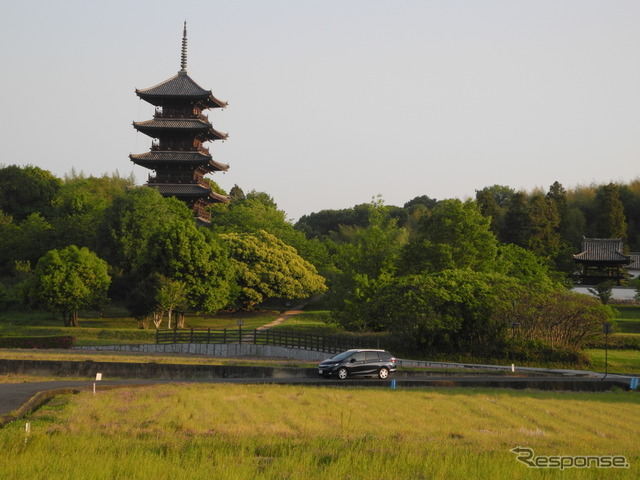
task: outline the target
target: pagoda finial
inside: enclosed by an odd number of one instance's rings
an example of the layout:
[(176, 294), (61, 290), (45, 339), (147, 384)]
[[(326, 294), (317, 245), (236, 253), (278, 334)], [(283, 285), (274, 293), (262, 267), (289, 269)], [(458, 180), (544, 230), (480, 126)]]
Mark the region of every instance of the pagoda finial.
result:
[(186, 22), (185, 20), (184, 24), (182, 44), (181, 57), (181, 68), (180, 73), (186, 73), (187, 63), (187, 31)]

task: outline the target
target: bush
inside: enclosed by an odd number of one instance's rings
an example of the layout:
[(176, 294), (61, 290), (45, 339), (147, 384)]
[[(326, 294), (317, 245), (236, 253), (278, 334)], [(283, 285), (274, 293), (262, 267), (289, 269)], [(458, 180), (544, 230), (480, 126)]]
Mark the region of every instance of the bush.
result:
[(75, 342), (75, 337), (71, 336), (51, 336), (49, 337), (0, 337), (0, 348), (13, 348), (36, 349), (71, 349)]

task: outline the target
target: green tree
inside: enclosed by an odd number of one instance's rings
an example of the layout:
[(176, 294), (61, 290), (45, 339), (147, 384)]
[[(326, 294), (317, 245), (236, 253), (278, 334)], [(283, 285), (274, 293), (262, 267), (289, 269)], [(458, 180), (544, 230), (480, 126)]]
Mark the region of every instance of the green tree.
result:
[(294, 248), (290, 247), (273, 235), (262, 229), (252, 234), (246, 233), (228, 233), (220, 235), (221, 239), (229, 246), (231, 256), (236, 272), (236, 278), (240, 288), (240, 293), (238, 299), (245, 309), (250, 310), (256, 305), (269, 298), (285, 298), (290, 299), (307, 297), (316, 294), (323, 293), (326, 289), (324, 278), (320, 276), (314, 266), (298, 255)]
[(322, 243), (317, 240), (308, 240), (303, 232), (296, 229), (286, 217), (286, 213), (278, 208), (276, 203), (272, 197), (266, 193), (253, 191), (243, 197), (237, 189), (234, 193), (238, 196), (233, 199), (226, 209), (220, 209), (212, 216), (211, 229), (217, 233), (247, 233), (251, 234), (263, 230), (275, 236), (286, 244), (292, 247), (306, 260), (321, 268), (327, 264), (327, 253)]
[(235, 184), (230, 191), (229, 196), (231, 200), (231, 202), (240, 202), (246, 199), (246, 196), (243, 190), (236, 184)]
[(54, 239), (55, 233), (51, 224), (39, 213), (33, 213), (19, 223), (12, 223), (0, 224), (0, 270), (9, 275), (13, 274), (13, 267), (16, 262), (28, 262), (33, 266), (40, 257), (54, 246)]
[(538, 291), (551, 291), (560, 288), (563, 276), (552, 270), (548, 262), (531, 251), (513, 244), (504, 244), (499, 247), (495, 271), (515, 279), (521, 283), (529, 286), (529, 288)]
[(521, 191), (513, 194), (509, 200), (507, 212), (504, 217), (504, 227), (500, 241), (503, 243), (512, 243), (527, 249), (529, 245), (533, 227), (531, 208), (527, 194)]
[[(167, 328), (171, 329), (172, 321), (172, 314), (174, 310), (180, 310), (184, 311), (187, 305), (188, 289), (187, 285), (183, 281), (172, 280), (160, 275), (159, 287), (156, 293), (155, 298), (159, 309), (167, 314)], [(158, 323), (155, 327), (159, 327)]]
[(483, 216), (491, 218), (491, 229), (498, 239), (502, 238), (504, 226), (505, 216), (511, 198), (515, 192), (510, 187), (499, 185), (493, 185), (476, 191), (476, 202)]
[(470, 352), (488, 355), (500, 349), (506, 326), (504, 316), (523, 289), (515, 279), (499, 274), (456, 269), (430, 274), (404, 276), (380, 283), (366, 309), (366, 315), (375, 318), (385, 330), (397, 333), (408, 342), (412, 342), (415, 348), (422, 352), (431, 348), (451, 352)]
[(337, 210), (328, 209), (302, 216), (295, 225), (295, 228), (303, 232), (310, 238), (322, 237), (339, 232), (341, 226), (345, 226), (366, 228), (369, 224), (369, 220), (371, 204), (360, 204), (352, 208)]
[(620, 191), (618, 185), (611, 183), (598, 189), (596, 195), (596, 203), (598, 213), (596, 219), (596, 231), (598, 236), (602, 238), (620, 238), (626, 241), (627, 231), (627, 225), (623, 205), (620, 199), (619, 193)]
[(449, 269), (463, 269), (467, 268), (478, 271), (489, 271), (493, 268), (497, 251), (497, 239), (490, 229), (490, 220), (481, 214), (474, 201), (463, 202), (457, 199), (450, 199), (439, 202), (428, 216), (422, 220), (409, 243), (403, 248), (401, 266), (401, 271), (408, 274), (439, 271)]
[(49, 219), (54, 229), (56, 238), (55, 242), (58, 248), (71, 244), (95, 249), (98, 235), (97, 229), (103, 220), (105, 211), (111, 206), (114, 198), (122, 195), (134, 186), (134, 181), (132, 177), (126, 178), (120, 177), (118, 173), (97, 177), (80, 175), (74, 172), (64, 177), (64, 182), (52, 202), (51, 214)]
[[(139, 279), (154, 273), (158, 273), (175, 282), (181, 282), (187, 288), (185, 307), (202, 312), (215, 312), (229, 303), (233, 276), (233, 269), (224, 244), (206, 229), (199, 229), (192, 218), (180, 220), (175, 219), (158, 227), (149, 237), (144, 249), (140, 251), (136, 258), (134, 270)], [(183, 327), (184, 316), (179, 314), (178, 326)]]
[(65, 326), (78, 327), (78, 311), (81, 309), (102, 307), (106, 301), (106, 295), (110, 282), (110, 278), (107, 272), (107, 263), (92, 252), (86, 248), (80, 248), (72, 245), (60, 250), (52, 250), (48, 252), (38, 261), (32, 278), (27, 281), (27, 292), (32, 303), (53, 312), (61, 313), (65, 321)]
[(338, 234), (332, 236), (334, 240), (333, 262), (336, 270), (331, 274), (331, 300), (334, 319), (346, 328), (353, 330), (377, 329), (377, 324), (372, 324), (362, 314), (362, 305), (369, 301), (378, 282), (395, 275), (400, 254), (408, 236), (406, 230), (398, 227), (395, 219), (390, 218), (388, 210), (384, 208), (383, 202), (379, 199), (370, 203), (369, 224), (366, 228), (350, 226), (340, 226)]
[(609, 280), (600, 283), (593, 288), (588, 288), (588, 291), (599, 298), (603, 305), (608, 304), (613, 292), (613, 288), (616, 284), (616, 281)]
[(15, 221), (21, 221), (31, 214), (35, 213), (46, 214), (61, 185), (62, 181), (47, 171), (34, 166), (21, 167), (12, 165), (0, 168), (0, 209), (13, 217)]
[(530, 236), (528, 242), (528, 248), (533, 251), (536, 255), (549, 260), (553, 260), (560, 254), (562, 247), (562, 239), (559, 232), (560, 224), (560, 215), (557, 204), (548, 197), (539, 192), (535, 192), (530, 198), (530, 213), (531, 225)]
[(105, 211), (103, 220), (98, 227), (97, 250), (100, 255), (108, 261), (111, 266), (126, 273), (130, 273), (141, 252), (145, 251), (150, 238), (158, 229), (176, 221), (183, 221), (187, 223), (194, 223), (192, 211), (182, 202), (174, 198), (163, 198), (157, 190), (146, 187), (140, 187), (125, 191), (123, 195), (115, 196), (113, 202)]

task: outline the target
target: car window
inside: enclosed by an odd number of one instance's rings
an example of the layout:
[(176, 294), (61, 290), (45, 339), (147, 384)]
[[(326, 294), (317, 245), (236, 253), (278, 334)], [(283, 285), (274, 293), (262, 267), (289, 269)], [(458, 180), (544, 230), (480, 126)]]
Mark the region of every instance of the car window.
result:
[(366, 360), (367, 361), (377, 361), (379, 360), (378, 353), (379, 352), (365, 352)]
[(380, 358), (385, 361), (390, 360), (392, 357), (392, 355), (388, 352), (380, 352)]
[(350, 356), (351, 356), (353, 352), (351, 351), (345, 351), (331, 358), (330, 360), (333, 361), (337, 362), (349, 357)]
[(365, 352), (358, 352), (353, 355), (353, 359), (356, 361), (364, 361), (365, 359)]

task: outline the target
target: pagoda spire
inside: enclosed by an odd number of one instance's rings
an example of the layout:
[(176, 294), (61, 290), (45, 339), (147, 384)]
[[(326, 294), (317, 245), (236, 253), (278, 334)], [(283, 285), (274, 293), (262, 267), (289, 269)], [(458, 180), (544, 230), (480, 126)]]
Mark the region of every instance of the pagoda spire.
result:
[(187, 71), (187, 31), (186, 22), (185, 20), (184, 25), (182, 42), (181, 57), (181, 70), (178, 72), (186, 75)]

